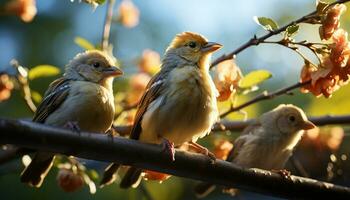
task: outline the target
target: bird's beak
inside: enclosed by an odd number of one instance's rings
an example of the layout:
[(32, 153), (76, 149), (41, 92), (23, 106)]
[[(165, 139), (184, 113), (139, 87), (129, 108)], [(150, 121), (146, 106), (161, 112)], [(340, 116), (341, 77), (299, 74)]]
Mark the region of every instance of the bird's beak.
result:
[(221, 48), (223, 45), (213, 42), (209, 42), (201, 48), (201, 52), (205, 53), (209, 53), (214, 52)]
[(123, 71), (122, 70), (118, 68), (113, 66), (113, 67), (104, 68), (102, 71), (102, 73), (105, 75), (103, 76), (110, 77), (114, 77), (123, 75)]
[(308, 121), (304, 121), (301, 127), (303, 131), (304, 130), (307, 130), (312, 129), (316, 127), (317, 126), (312, 123), (313, 122)]

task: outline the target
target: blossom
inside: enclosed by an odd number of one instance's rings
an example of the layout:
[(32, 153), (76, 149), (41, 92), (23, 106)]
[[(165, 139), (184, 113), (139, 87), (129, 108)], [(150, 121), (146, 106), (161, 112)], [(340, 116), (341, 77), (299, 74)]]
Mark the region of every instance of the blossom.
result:
[(36, 5), (36, 1), (34, 0), (12, 0), (5, 5), (5, 11), (10, 14), (13, 14), (18, 16), (25, 22), (31, 22), (35, 16), (37, 12)]
[(83, 187), (84, 183), (82, 176), (77, 173), (74, 172), (70, 169), (61, 168), (58, 173), (57, 176), (57, 181), (59, 186), (66, 192), (73, 192)]
[(157, 52), (154, 51), (149, 49), (145, 49), (142, 54), (141, 58), (139, 61), (138, 65), (140, 69), (141, 72), (143, 72), (151, 74), (151, 75), (154, 74), (159, 71), (161, 63), (160, 56)]
[(130, 84), (130, 90), (128, 93), (127, 99), (127, 103), (130, 105), (134, 105), (134, 104), (138, 103), (143, 94), (145, 89), (146, 89), (148, 83), (151, 79), (151, 77), (149, 74), (143, 73), (139, 73), (132, 75), (129, 82)]
[(164, 181), (165, 180), (166, 180), (172, 176), (168, 174), (167, 174), (154, 171), (148, 170), (144, 170), (145, 173), (144, 178), (146, 180), (148, 180), (159, 181), (160, 183)]
[(220, 63), (216, 68), (214, 78), (214, 83), (219, 93), (218, 101), (224, 101), (228, 99), (231, 95), (235, 93), (239, 83), (242, 77), (242, 74), (239, 67), (235, 64), (234, 60), (227, 60), (225, 61)]
[(11, 95), (11, 91), (12, 91), (14, 87), (13, 83), (10, 78), (8, 74), (0, 73), (0, 102), (9, 99)]
[(222, 140), (215, 141), (215, 147), (213, 152), (216, 158), (219, 159), (226, 160), (226, 159), (228, 155), (232, 149), (233, 148), (233, 144), (227, 140)]
[(137, 7), (133, 4), (131, 0), (123, 0), (120, 5), (119, 8), (119, 22), (126, 27), (130, 28), (134, 27), (138, 24), (139, 20), (139, 11)]
[(327, 9), (326, 13), (323, 17), (321, 21), (322, 22), (322, 26), (320, 26), (319, 30), (320, 36), (322, 40), (327, 40), (331, 38), (335, 31), (339, 28), (340, 24), (340, 17), (342, 13), (346, 10), (346, 6), (343, 4), (337, 4), (331, 7), (332, 8)]
[(347, 84), (350, 72), (350, 64), (349, 60), (350, 52), (350, 45), (347, 39), (347, 32), (342, 29), (338, 29), (333, 35), (333, 44), (329, 45), (330, 53), (324, 54), (321, 55), (321, 62), (318, 67), (314, 66), (307, 62), (302, 69), (300, 78), (302, 83), (311, 80), (311, 84), (302, 87), (301, 91), (305, 93), (308, 92), (312, 92), (316, 97), (323, 95), (327, 98), (331, 96), (333, 92), (339, 89), (341, 85)]

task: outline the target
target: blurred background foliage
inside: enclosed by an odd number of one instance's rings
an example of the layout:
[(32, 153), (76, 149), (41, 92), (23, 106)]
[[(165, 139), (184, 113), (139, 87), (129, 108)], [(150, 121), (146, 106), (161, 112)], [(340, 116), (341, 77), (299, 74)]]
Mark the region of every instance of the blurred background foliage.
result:
[[(134, 5), (138, 8), (140, 17), (136, 27), (126, 27), (116, 22), (112, 24), (110, 43), (114, 46), (113, 51), (126, 75), (114, 81), (116, 99), (123, 99), (135, 81), (128, 82), (140, 70), (138, 64), (145, 49), (151, 49), (162, 55), (168, 44), (175, 34), (185, 31), (199, 32), (210, 40), (223, 44), (224, 48), (214, 55), (214, 58), (233, 50), (256, 34), (265, 34), (263, 30), (253, 21), (253, 16), (265, 16), (273, 18), (281, 25), (315, 10), (315, 2), (302, 0), (286, 1), (271, 0), (267, 1), (252, 0), (238, 3), (230, 0), (215, 1), (205, 0), (179, 0), (175, 1), (163, 0), (133, 0)], [(16, 57), (23, 66), (30, 68), (40, 65), (53, 65), (63, 69), (65, 65), (74, 55), (83, 50), (75, 41), (78, 36), (97, 46), (101, 41), (106, 4), (97, 7), (95, 11), (90, 5), (68, 1), (36, 0), (37, 14), (31, 23), (25, 23), (15, 16), (0, 15), (0, 71), (14, 72), (10, 65), (10, 60)], [(56, 179), (57, 169), (53, 169), (40, 190), (31, 188), (19, 182), (19, 174), (23, 167), (20, 161), (15, 161), (0, 167), (0, 191), (3, 199), (126, 199), (150, 199), (158, 200), (195, 199), (192, 189), (195, 181), (182, 178), (172, 177), (161, 184), (149, 181), (143, 183), (140, 189), (121, 190), (116, 184), (99, 190), (92, 196), (88, 191), (88, 187), (73, 193), (65, 193), (57, 186)], [(349, 185), (349, 164), (346, 160), (350, 150), (348, 128), (329, 127), (316, 133), (308, 133), (296, 150), (296, 156), (311, 177), (343, 184)], [(250, 48), (239, 54), (236, 61), (244, 75), (255, 69), (267, 69), (273, 74), (272, 78), (262, 84), (260, 90), (250, 94), (236, 97), (238, 104), (245, 102), (265, 89), (270, 91), (296, 83), (299, 79), (299, 74), (304, 61), (295, 52), (280, 46), (264, 44)], [(335, 92), (331, 99), (316, 98), (310, 94), (302, 94), (296, 90), (293, 96), (283, 96), (245, 108), (246, 115), (238, 112), (227, 116), (232, 119), (254, 118), (282, 103), (292, 103), (302, 108), (311, 116), (334, 114), (350, 114), (350, 86), (348, 85)], [(13, 118), (31, 118), (32, 113), (23, 100), (19, 91), (14, 89), (10, 98), (0, 103), (0, 117)], [(313, 41), (319, 41), (318, 26), (302, 25), (297, 38)], [(42, 95), (51, 81), (58, 76), (38, 78), (30, 82), (31, 88)], [(212, 134), (199, 142), (211, 147), (222, 138), (234, 139), (238, 133), (226, 132), (222, 134)], [(350, 10), (342, 18), (342, 26), (345, 30), (350, 31)], [(106, 164), (86, 161), (88, 167), (96, 168), (100, 173)], [(232, 199), (218, 191), (205, 199)], [(245, 199), (268, 198), (252, 193), (242, 192)], [(230, 106), (229, 102), (220, 103), (220, 111)], [(117, 120), (117, 124), (127, 124), (131, 119)], [(290, 163), (287, 167), (295, 174), (299, 174)], [(0, 0), (0, 8), (8, 1)], [(117, 0), (116, 10), (121, 1)]]

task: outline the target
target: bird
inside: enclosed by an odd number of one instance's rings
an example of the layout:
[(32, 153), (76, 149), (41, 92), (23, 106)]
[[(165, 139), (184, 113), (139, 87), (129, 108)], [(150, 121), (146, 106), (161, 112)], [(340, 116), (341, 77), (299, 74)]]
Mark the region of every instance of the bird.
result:
[[(123, 75), (122, 70), (115, 66), (116, 61), (114, 57), (110, 56), (106, 53), (99, 50), (89, 50), (78, 54), (66, 65), (63, 76), (53, 81), (45, 93), (43, 100), (38, 107), (33, 117), (32, 121), (57, 127), (61, 127), (76, 128), (73, 130), (91, 132), (104, 133), (108, 131), (112, 125), (114, 117), (114, 100), (112, 84), (114, 78)], [(29, 184), (31, 186), (39, 188), (42, 184), (44, 179), (52, 166), (55, 157), (55, 153), (51, 153), (38, 151), (35, 155), (30, 164), (25, 168), (21, 174), (21, 182)]]
[[(291, 104), (281, 104), (274, 109), (261, 115), (258, 119), (254, 121), (246, 128), (243, 131), (235, 141), (232, 149), (228, 155), (226, 161), (231, 162), (245, 168), (258, 168), (266, 170), (279, 170), (283, 169), (285, 164), (293, 152), (293, 150), (300, 140), (303, 134), (304, 130), (312, 129), (316, 127), (312, 122), (308, 120), (303, 110), (298, 107)], [(198, 198), (202, 198), (206, 196), (215, 189), (215, 185), (211, 183), (202, 182), (195, 187), (195, 193)]]
[[(191, 32), (183, 32), (176, 35), (166, 50), (161, 63), (161, 70), (150, 80), (142, 97), (138, 105), (136, 115), (129, 139), (139, 140), (146, 143), (161, 144), (166, 151), (169, 152), (171, 160), (175, 160), (175, 152), (174, 148), (186, 143), (200, 152), (212, 157), (214, 155), (204, 147), (196, 143), (197, 140), (209, 134), (212, 126), (218, 119), (217, 99), (218, 93), (209, 73), (211, 54), (222, 47), (220, 43), (210, 42), (203, 36), (197, 33)], [(120, 184), (121, 188), (137, 187), (143, 170), (135, 167), (130, 167), (124, 176)], [(113, 182), (119, 165), (114, 163), (106, 169), (100, 186), (108, 185)]]

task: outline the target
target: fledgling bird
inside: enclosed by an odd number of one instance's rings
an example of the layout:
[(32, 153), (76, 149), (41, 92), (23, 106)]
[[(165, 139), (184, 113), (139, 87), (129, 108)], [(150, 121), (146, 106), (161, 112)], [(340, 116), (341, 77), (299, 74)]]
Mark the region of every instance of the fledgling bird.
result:
[[(114, 99), (112, 86), (113, 78), (124, 74), (119, 68), (115, 67), (115, 60), (104, 52), (96, 50), (90, 50), (76, 55), (66, 66), (64, 76), (52, 82), (46, 92), (43, 100), (39, 106), (33, 118), (33, 121), (59, 127), (63, 127), (73, 123), (82, 131), (105, 133), (111, 127), (114, 116)], [(21, 175), (21, 181), (35, 187), (40, 187), (45, 177), (52, 166), (55, 154), (46, 152), (37, 152), (32, 161), (24, 170)]]
[[(302, 109), (290, 104), (282, 104), (272, 110), (264, 114), (244, 130), (239, 137), (235, 140), (233, 148), (230, 152), (226, 160), (227, 161), (234, 163), (245, 168), (258, 168), (266, 170), (279, 170), (283, 169), (285, 164), (291, 155), (295, 146), (297, 145), (303, 134), (304, 130), (312, 129), (316, 127), (313, 123), (308, 120)], [(201, 183), (196, 186), (195, 190), (197, 197), (201, 198), (206, 196), (215, 189), (215, 185), (208, 183)]]
[[(167, 49), (163, 58), (160, 72), (155, 75), (148, 84), (145, 92), (139, 103), (133, 127), (129, 138), (148, 143), (162, 144), (170, 153), (173, 161), (174, 159), (174, 148), (187, 142), (205, 154), (210, 154), (207, 149), (195, 143), (197, 139), (203, 137), (209, 133), (213, 124), (217, 121), (218, 117), (217, 103), (216, 100), (217, 92), (213, 82), (209, 74), (209, 67), (211, 54), (223, 46), (213, 42), (208, 42), (207, 39), (200, 35), (192, 32), (183, 32), (175, 37)], [(131, 186), (136, 187), (141, 174), (143, 170), (134, 167), (130, 167), (121, 182), (120, 187), (127, 188)], [(119, 166), (118, 164), (112, 164), (106, 170), (101, 184), (102, 186), (113, 182), (115, 174)]]

